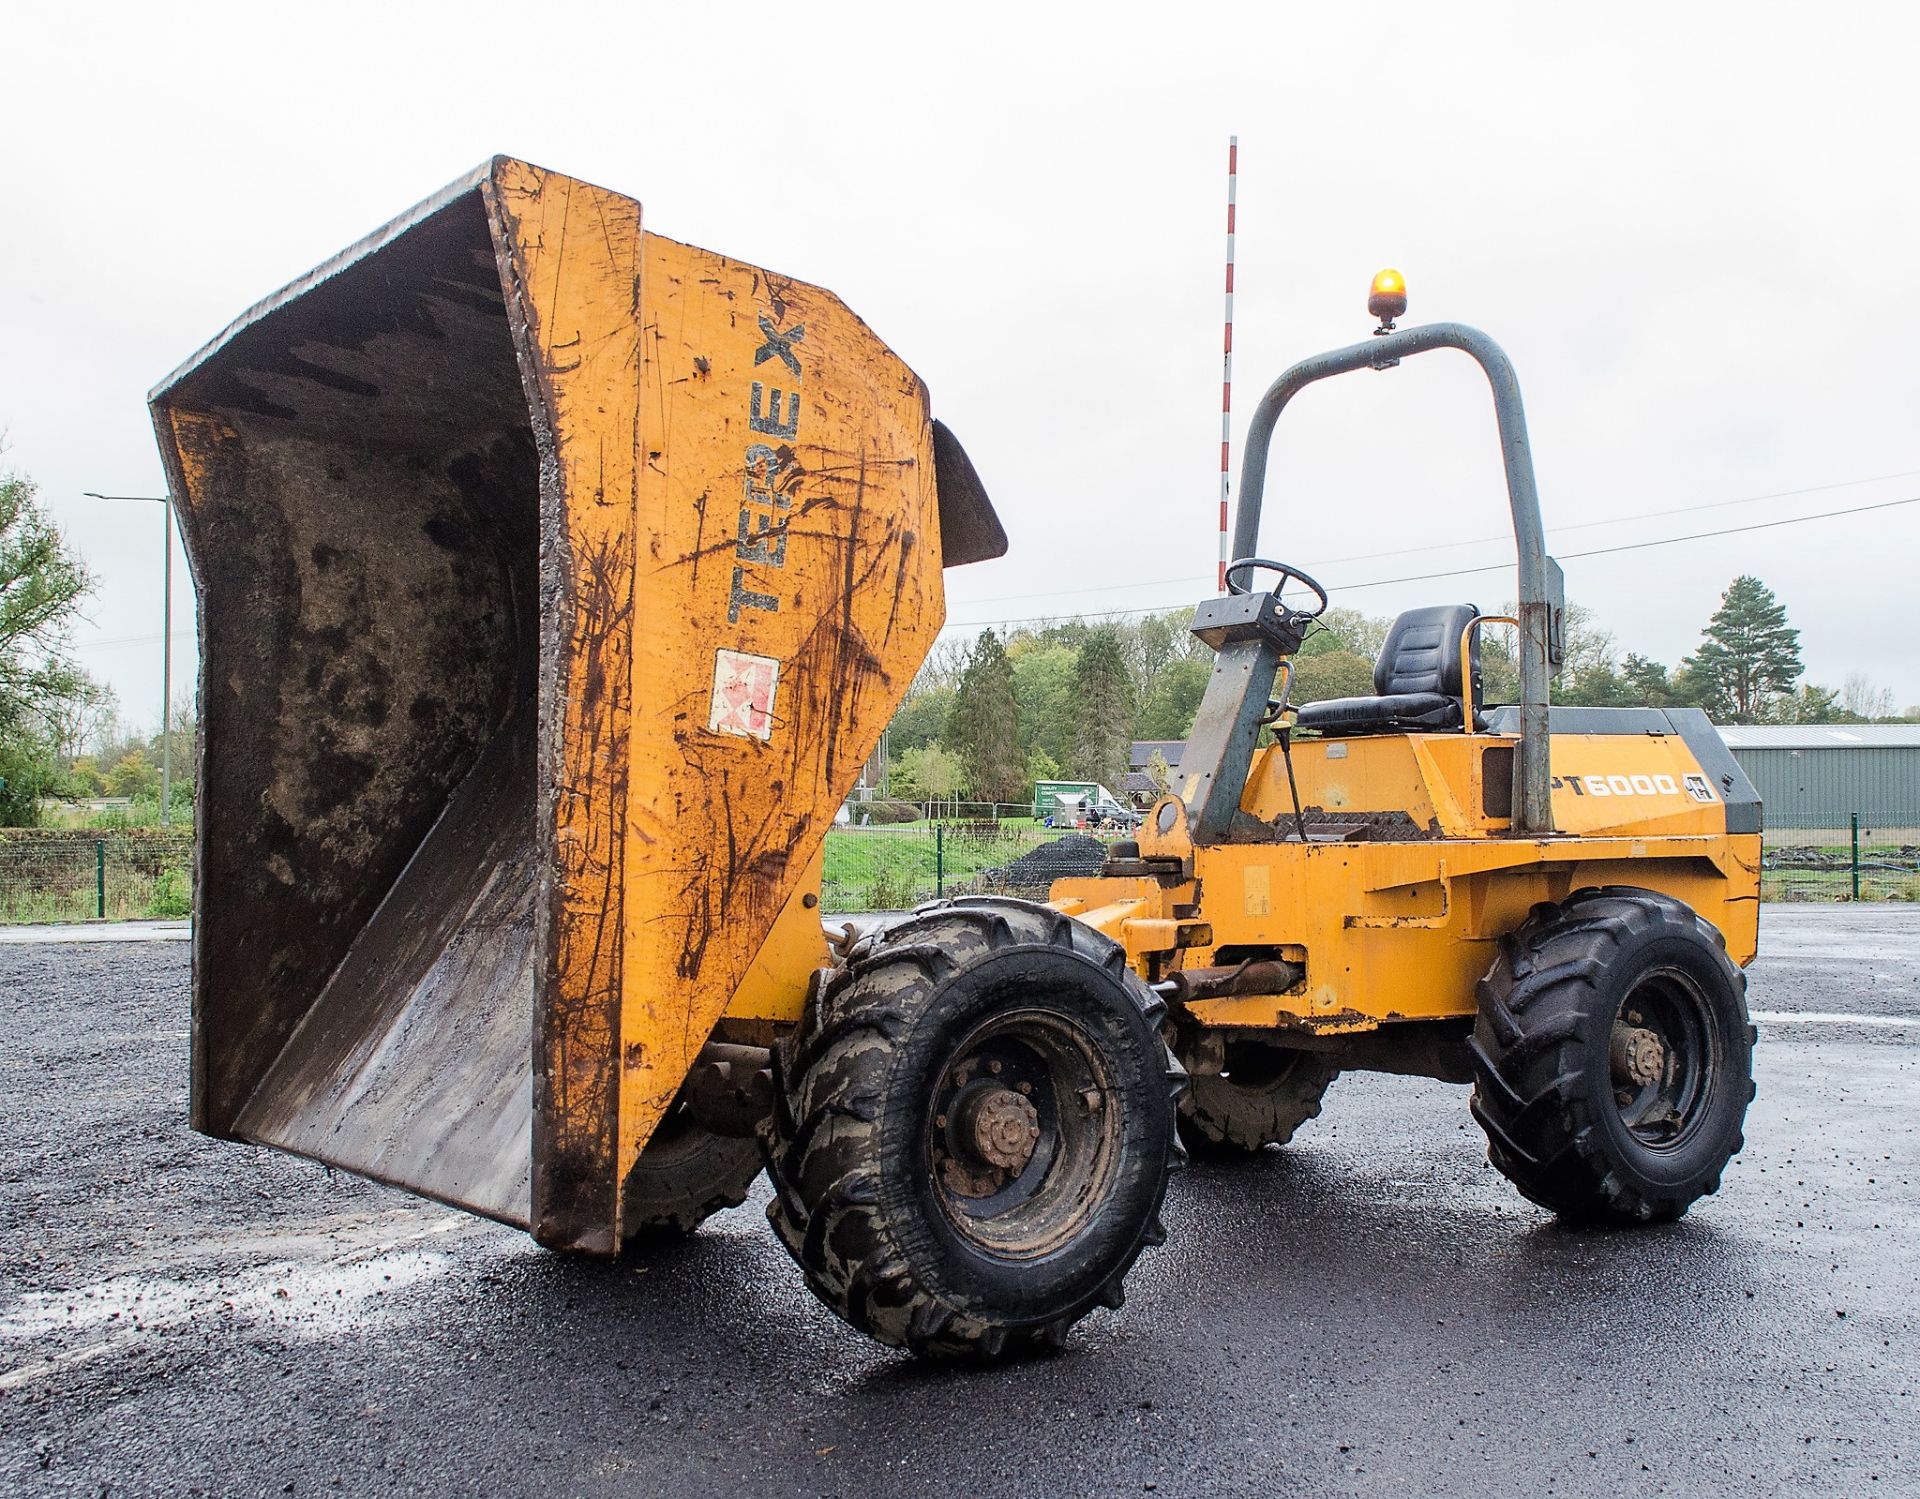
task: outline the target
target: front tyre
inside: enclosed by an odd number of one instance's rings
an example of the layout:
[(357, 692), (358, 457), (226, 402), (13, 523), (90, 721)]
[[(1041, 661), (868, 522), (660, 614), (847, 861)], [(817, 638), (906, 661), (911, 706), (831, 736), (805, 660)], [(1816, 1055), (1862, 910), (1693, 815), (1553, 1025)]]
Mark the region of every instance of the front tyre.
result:
[(624, 1185), (622, 1212), (629, 1244), (688, 1235), (713, 1214), (742, 1204), (762, 1166), (757, 1140), (716, 1134), (698, 1121), (684, 1100), (676, 1100), (641, 1152)]
[(1559, 905), (1538, 905), (1520, 929), (1502, 940), (1500, 955), (1479, 987), (1479, 1012), (1471, 1044), (1476, 1079), (1471, 1109), (1489, 1137), (1489, 1158), (1529, 1199), (1571, 1220), (1599, 1225), (1676, 1220), (1700, 1197), (1718, 1190), (1725, 1165), (1742, 1147), (1743, 1118), (1751, 1098), (1754, 1031), (1746, 1015), (1744, 974), (1728, 959), (1721, 934), (1677, 899), (1626, 886), (1581, 890)]
[(1316, 1054), (1251, 1039), (1226, 1042), (1224, 1066), (1216, 1076), (1191, 1072), (1187, 1091), (1181, 1102), (1179, 1125), (1183, 1141), (1195, 1158), (1230, 1159), (1255, 1155), (1271, 1145), (1287, 1145), (1301, 1126), (1320, 1114), (1324, 1095), (1340, 1071)]
[(1054, 1346), (1096, 1305), (1119, 1306), (1123, 1278), (1142, 1248), (1165, 1239), (1158, 1219), (1170, 1165), (1180, 1156), (1173, 1116), (1182, 1074), (1157, 1032), (1164, 1005), (1128, 968), (1121, 947), (1068, 917), (1015, 899), (980, 898), (934, 905), (866, 940), (818, 985), (800, 1029), (776, 1060), (776, 1106), (770, 1141), (771, 1221), (813, 1290), (841, 1318), (885, 1344), (936, 1356), (992, 1356), (1019, 1344)]

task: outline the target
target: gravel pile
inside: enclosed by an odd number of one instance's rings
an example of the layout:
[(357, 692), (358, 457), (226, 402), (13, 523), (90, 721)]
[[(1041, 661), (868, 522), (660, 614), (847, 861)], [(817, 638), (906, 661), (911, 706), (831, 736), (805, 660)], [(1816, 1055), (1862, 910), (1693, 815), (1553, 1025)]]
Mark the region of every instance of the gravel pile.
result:
[(1087, 835), (1070, 834), (1038, 846), (1009, 864), (1001, 873), (1000, 884), (1007, 886), (1043, 886), (1058, 878), (1096, 875), (1104, 864), (1107, 852), (1106, 845)]
[[(1787, 845), (1765, 849), (1762, 856), (1762, 868), (1769, 870), (1846, 870), (1852, 866), (1851, 851)], [(1920, 868), (1920, 847), (1908, 846), (1889, 848), (1883, 846), (1863, 851), (1860, 868), (1900, 872)]]

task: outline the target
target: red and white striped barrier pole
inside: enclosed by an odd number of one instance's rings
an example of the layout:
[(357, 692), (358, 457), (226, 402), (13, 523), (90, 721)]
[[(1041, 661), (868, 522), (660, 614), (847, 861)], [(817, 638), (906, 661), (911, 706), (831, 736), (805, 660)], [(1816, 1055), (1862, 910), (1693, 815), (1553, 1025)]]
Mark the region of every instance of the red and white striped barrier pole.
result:
[(1219, 520), (1219, 571), (1217, 586), (1221, 595), (1227, 592), (1227, 567), (1231, 559), (1229, 555), (1229, 469), (1233, 340), (1234, 249), (1237, 185), (1237, 135), (1230, 138), (1228, 170), (1226, 267), (1225, 284), (1225, 329), (1224, 333)]

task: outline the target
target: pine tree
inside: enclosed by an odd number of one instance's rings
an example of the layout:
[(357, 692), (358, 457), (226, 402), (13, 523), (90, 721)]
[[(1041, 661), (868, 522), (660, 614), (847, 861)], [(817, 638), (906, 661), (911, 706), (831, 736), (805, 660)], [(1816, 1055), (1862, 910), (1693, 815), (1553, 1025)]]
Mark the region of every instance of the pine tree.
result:
[(1668, 669), (1664, 664), (1636, 653), (1629, 653), (1622, 664), (1621, 675), (1633, 702), (1646, 706), (1666, 707), (1673, 699), (1673, 687)]
[(1112, 788), (1120, 784), (1128, 767), (1131, 729), (1135, 715), (1135, 689), (1118, 632), (1109, 628), (1092, 631), (1078, 649), (1074, 675), (1074, 710), (1076, 714), (1072, 768), (1077, 774)]
[(1013, 665), (998, 636), (990, 628), (980, 634), (957, 684), (941, 738), (944, 746), (960, 762), (968, 791), (978, 799), (1000, 802), (1019, 801), (1026, 795), (1024, 762), (1019, 751)]
[(1744, 574), (1733, 581), (1705, 629), (1699, 651), (1682, 661), (1682, 668), (1709, 696), (1709, 708), (1737, 723), (1752, 723), (1764, 716), (1772, 700), (1790, 693), (1803, 668), (1798, 645), (1799, 632), (1787, 625), (1785, 608), (1758, 578)]

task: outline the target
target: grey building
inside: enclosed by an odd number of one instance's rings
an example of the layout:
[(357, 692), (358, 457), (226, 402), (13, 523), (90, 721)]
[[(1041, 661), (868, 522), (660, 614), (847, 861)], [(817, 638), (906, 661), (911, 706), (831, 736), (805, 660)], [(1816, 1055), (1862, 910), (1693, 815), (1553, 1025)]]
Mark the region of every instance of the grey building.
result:
[(1864, 829), (1920, 828), (1920, 724), (1834, 724), (1777, 726), (1719, 726), (1720, 733), (1762, 798), (1764, 825), (1771, 829), (1844, 828), (1856, 812)]
[(1185, 745), (1185, 740), (1143, 740), (1131, 742), (1129, 770), (1144, 773), (1156, 752), (1168, 764), (1170, 773), (1177, 771)]

